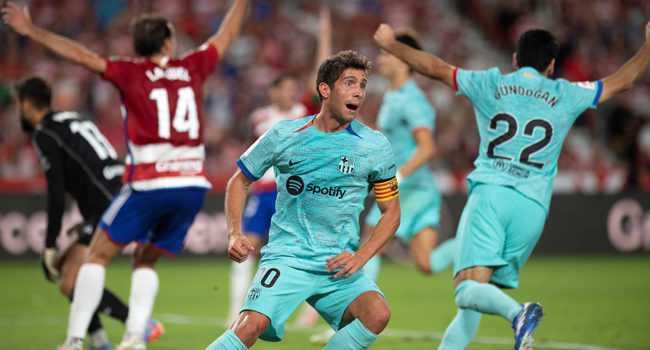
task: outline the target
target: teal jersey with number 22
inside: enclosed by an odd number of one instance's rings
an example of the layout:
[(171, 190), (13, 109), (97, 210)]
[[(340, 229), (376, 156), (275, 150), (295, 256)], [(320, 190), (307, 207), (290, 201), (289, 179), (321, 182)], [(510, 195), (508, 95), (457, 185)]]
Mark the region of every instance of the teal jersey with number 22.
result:
[(509, 74), (503, 76), (497, 67), (484, 71), (471, 71), (460, 69), (454, 70), (454, 86), (458, 95), (466, 95), (473, 104), (481, 140), (478, 158), (474, 162), (476, 169), (467, 177), (470, 188), (479, 183), (486, 183), (513, 187), (517, 191), (541, 204), (548, 213), (552, 192), (553, 181), (557, 171), (557, 161), (565, 138), (574, 121), (587, 109), (596, 107), (602, 91), (602, 81), (590, 82), (572, 83), (562, 79), (552, 80), (541, 75), (535, 68), (525, 67)]

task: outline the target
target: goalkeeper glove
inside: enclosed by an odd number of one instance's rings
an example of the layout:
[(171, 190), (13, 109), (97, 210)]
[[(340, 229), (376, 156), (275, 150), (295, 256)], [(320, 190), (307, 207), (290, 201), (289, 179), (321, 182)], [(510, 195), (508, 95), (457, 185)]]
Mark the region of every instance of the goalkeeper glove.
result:
[(45, 248), (41, 256), (41, 264), (43, 268), (46, 278), (52, 282), (56, 282), (60, 278), (60, 274), (58, 270), (57, 270), (55, 266), (56, 262), (57, 248), (52, 247), (50, 248)]

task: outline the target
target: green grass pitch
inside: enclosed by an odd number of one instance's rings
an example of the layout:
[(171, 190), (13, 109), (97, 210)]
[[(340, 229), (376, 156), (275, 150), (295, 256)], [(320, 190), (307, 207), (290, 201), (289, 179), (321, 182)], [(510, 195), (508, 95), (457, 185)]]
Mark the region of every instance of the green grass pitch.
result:
[[(533, 256), (523, 269), (519, 289), (507, 292), (519, 302), (540, 301), (547, 314), (535, 334), (537, 350), (547, 348), (596, 350), (604, 348), (627, 349), (650, 349), (650, 256), (635, 255), (631, 256)], [(153, 315), (165, 321), (166, 333), (160, 340), (149, 345), (149, 350), (174, 350), (203, 349), (225, 331), (220, 322), (227, 313), (229, 260), (182, 257), (174, 261), (165, 257), (159, 264), (160, 288)], [(436, 349), (442, 332), (455, 315), (451, 270), (434, 277), (423, 277), (413, 268), (388, 262), (383, 264), (378, 283), (386, 295), (392, 310), (392, 317), (385, 335), (381, 336), (372, 348), (389, 350)], [(69, 304), (54, 285), (45, 280), (37, 261), (3, 262), (0, 271), (0, 350), (55, 349), (65, 338)], [(469, 348), (478, 350), (511, 349), (512, 331), (509, 324), (498, 316), (484, 315), (476, 338)], [(322, 320), (313, 330), (291, 328), (291, 318), (281, 343), (257, 342), (253, 349), (317, 349), (307, 341), (311, 334), (324, 329)], [(127, 301), (130, 282), (130, 267), (127, 259), (119, 259), (108, 268), (106, 285)], [(103, 321), (112, 342), (120, 342), (124, 325), (103, 316)]]

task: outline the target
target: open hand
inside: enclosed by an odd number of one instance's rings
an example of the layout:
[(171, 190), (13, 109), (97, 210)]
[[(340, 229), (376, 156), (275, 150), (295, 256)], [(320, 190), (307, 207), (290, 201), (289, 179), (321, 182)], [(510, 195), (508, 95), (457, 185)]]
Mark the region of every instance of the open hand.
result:
[(28, 34), (32, 27), (32, 22), (30, 14), (27, 6), (23, 6), (22, 11), (17, 5), (12, 2), (7, 2), (7, 6), (6, 6), (1, 9), (3, 21), (14, 29), (18, 33), (24, 36)]
[(229, 251), (228, 249), (229, 258), (236, 262), (240, 263), (246, 261), (250, 252), (255, 250), (251, 243), (247, 239), (246, 237), (241, 234), (233, 234), (229, 240)]
[(326, 260), (327, 262), (326, 267), (328, 270), (328, 272), (332, 272), (341, 267), (341, 270), (337, 272), (334, 276), (335, 279), (343, 275), (343, 279), (346, 279), (353, 275), (356, 272), (362, 269), (366, 262), (360, 257), (352, 253), (345, 251), (332, 258)]
[(376, 44), (381, 48), (385, 50), (392, 44), (395, 42), (395, 35), (393, 29), (389, 25), (385, 24), (381, 24), (376, 31), (373, 37)]

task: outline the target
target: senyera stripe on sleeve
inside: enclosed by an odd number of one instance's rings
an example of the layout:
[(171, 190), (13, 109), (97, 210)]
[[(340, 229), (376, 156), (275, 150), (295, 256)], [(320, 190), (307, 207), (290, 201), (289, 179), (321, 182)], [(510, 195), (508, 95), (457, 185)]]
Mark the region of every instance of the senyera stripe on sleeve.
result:
[(377, 201), (385, 201), (393, 198), (399, 195), (398, 183), (396, 177), (392, 178), (382, 182), (374, 183), (374, 188)]

